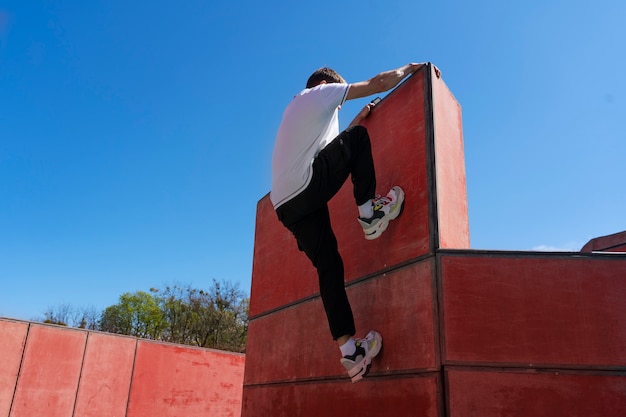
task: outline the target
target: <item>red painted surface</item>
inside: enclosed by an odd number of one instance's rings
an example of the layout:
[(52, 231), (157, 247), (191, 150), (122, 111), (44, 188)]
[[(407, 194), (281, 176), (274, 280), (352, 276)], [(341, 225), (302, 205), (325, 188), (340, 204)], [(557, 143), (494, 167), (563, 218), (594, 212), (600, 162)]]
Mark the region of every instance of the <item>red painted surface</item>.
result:
[(589, 241), (581, 250), (581, 252), (606, 251), (607, 252), (626, 252), (626, 231), (609, 235), (595, 238)]
[[(344, 186), (329, 204), (333, 226), (344, 262), (346, 281), (350, 281), (425, 253), (429, 252), (428, 212), (417, 208), (427, 207), (426, 147), (424, 103), (424, 71), (415, 76), (379, 104), (365, 124), (370, 134), (376, 168), (379, 193), (384, 194), (395, 184), (402, 186), (407, 194), (403, 215), (393, 222), (382, 237), (374, 241), (366, 241), (356, 218), (358, 214), (352, 193), (351, 181), (347, 181)], [(278, 221), (267, 196), (258, 205), (251, 295), (250, 316), (254, 316), (314, 294), (318, 292), (316, 272), (304, 254), (298, 252), (294, 238)]]
[(431, 252), (429, 223), (430, 213), (428, 209), (429, 187), (427, 172), (427, 122), (424, 108), (427, 100), (425, 94), (426, 70), (421, 70), (386, 97), (363, 123), (370, 135), (377, 178), (377, 192), (384, 196), (394, 184), (401, 186), (405, 192), (405, 201), (403, 214), (393, 222), (381, 237), (370, 242), (363, 238), (363, 231), (356, 218), (358, 214), (352, 193), (352, 185), (349, 180), (329, 204), (333, 225), (344, 261), (347, 281), (378, 272), (386, 268)]
[(57, 417), (112, 417), (197, 416), (240, 417), (245, 355), (241, 354), (152, 342), (118, 335), (4, 319), (0, 320), (0, 417), (30, 417), (34, 416)]
[[(352, 186), (349, 180), (329, 204), (333, 225), (345, 265), (345, 279), (349, 282), (432, 252), (430, 223), (437, 222), (430, 210), (429, 200), (434, 198), (427, 173), (431, 163), (432, 131), (429, 126), (433, 124), (424, 107), (431, 100), (424, 88), (428, 80), (427, 68), (414, 75), (385, 98), (364, 123), (370, 133), (377, 176), (377, 190), (383, 195), (394, 185), (400, 185), (406, 192), (404, 212), (378, 240), (366, 241), (356, 218), (357, 212), (352, 193)], [(295, 241), (291, 235), (278, 221), (267, 196), (258, 203), (252, 282), (250, 313), (252, 317), (318, 293), (317, 276), (308, 259), (297, 250)], [(437, 128), (442, 134), (438, 144), (449, 154), (441, 160), (448, 166), (441, 170), (437, 183), (439, 194), (439, 211), (445, 214), (445, 220), (441, 227), (442, 242), (448, 245), (459, 245), (464, 248), (469, 245), (465, 183), (460, 115), (460, 108), (441, 80), (437, 78), (435, 90), (437, 97), (435, 116), (442, 119)], [(451, 117), (457, 125), (449, 127), (443, 126)], [(461, 210), (464, 214), (456, 215)]]
[(167, 417), (206, 416), (239, 417), (242, 394), (242, 385), (245, 356), (224, 352), (142, 341), (138, 343), (128, 407), (127, 417)]
[(13, 401), (10, 417), (31, 417), (35, 416), (58, 417), (72, 416), (81, 369), (83, 355), (86, 339), (86, 332), (72, 330), (64, 328), (32, 324), (31, 323), (24, 352), (23, 361)]
[(306, 297), (319, 292), (317, 274), (305, 254), (297, 249), (297, 245), (293, 236), (278, 220), (268, 195), (257, 204), (257, 211), (254, 250), (251, 293), (249, 314), (252, 317), (272, 309)]
[(468, 254), (462, 256), (442, 255), (440, 260), (443, 304), (444, 348), (444, 363), (514, 364), (524, 366), (557, 365), (608, 369), (626, 366), (626, 256), (535, 256), (496, 255), (484, 256)]
[(437, 248), (469, 249), (470, 243), (464, 153), (461, 107), (441, 78), (437, 78), (433, 68), (432, 83), (435, 159), (437, 212), (438, 238)]
[(133, 338), (101, 333), (89, 333), (85, 352), (84, 361), (76, 402), (74, 417), (125, 416), (130, 385), (137, 340)]
[(623, 417), (626, 413), (626, 377), (615, 374), (603, 373), (596, 374), (582, 373), (576, 374), (559, 371), (547, 372), (513, 371), (489, 370), (484, 368), (459, 370), (453, 368), (446, 371), (448, 410), (448, 417), (466, 417), (470, 416), (491, 417), (553, 417), (557, 416), (578, 417)]
[(343, 381), (329, 381), (313, 384), (272, 385), (248, 387), (244, 388), (244, 399), (242, 409), (242, 417), (305, 417), (361, 415), (366, 416), (409, 416), (432, 417), (441, 416), (441, 403), (438, 372), (417, 376), (405, 376), (399, 379), (371, 378), (355, 384)]
[[(371, 280), (349, 287), (347, 292), (351, 303), (359, 337), (363, 337), (371, 328), (379, 331), (383, 337), (383, 349), (371, 367), (371, 374), (432, 370), (439, 369), (436, 347), (435, 318), (432, 260), (427, 260)], [(251, 384), (281, 381), (293, 381), (312, 378), (346, 378), (344, 367), (339, 363), (340, 355), (336, 343), (332, 341), (321, 301), (316, 299), (252, 320), (249, 325), (245, 384)]]
[(0, 416), (8, 416), (16, 385), (28, 328), (28, 323), (5, 320), (0, 320)]

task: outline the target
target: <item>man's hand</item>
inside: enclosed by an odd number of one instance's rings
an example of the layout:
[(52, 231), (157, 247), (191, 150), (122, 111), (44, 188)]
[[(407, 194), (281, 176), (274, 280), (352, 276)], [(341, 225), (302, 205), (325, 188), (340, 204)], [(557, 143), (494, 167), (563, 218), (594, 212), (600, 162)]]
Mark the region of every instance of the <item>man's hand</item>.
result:
[(433, 65), (434, 70), (437, 77), (437, 78), (441, 78), (441, 72), (437, 66)]
[(425, 63), (411, 63), (402, 68), (405, 70), (405, 75), (408, 75), (413, 73), (420, 69), (423, 66), (427, 64)]
[(406, 77), (420, 69), (426, 63), (410, 63), (408, 64), (393, 70), (382, 72), (368, 80), (351, 84), (346, 100), (349, 100), (368, 96), (377, 93), (388, 91), (396, 86)]
[(371, 103), (367, 104), (356, 116), (353, 120), (348, 127), (349, 128), (353, 126), (360, 125), (361, 121), (368, 117), (372, 110), (375, 106), (375, 103)]

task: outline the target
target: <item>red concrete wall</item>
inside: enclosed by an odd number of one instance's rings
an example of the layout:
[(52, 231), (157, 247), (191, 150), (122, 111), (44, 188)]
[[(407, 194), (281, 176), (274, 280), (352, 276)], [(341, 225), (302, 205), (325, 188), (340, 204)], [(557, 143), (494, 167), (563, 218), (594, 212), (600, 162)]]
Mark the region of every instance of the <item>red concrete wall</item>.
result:
[(245, 355), (241, 354), (152, 342), (123, 336), (0, 318), (0, 417), (30, 417), (34, 416), (57, 417), (95, 417), (212, 416), (235, 417), (240, 415)]
[(187, 347), (139, 341), (130, 393), (127, 417), (144, 417), (157, 416), (161, 417), (190, 416), (240, 416), (244, 356), (220, 351), (201, 349), (191, 349)]
[(33, 325), (29, 329), (9, 417), (30, 417), (34, 416), (63, 417), (72, 415), (78, 386), (87, 333), (64, 328)]
[(475, 364), (495, 366), (550, 367), (596, 369), (626, 369), (626, 256), (574, 256), (570, 254), (552, 255), (537, 253), (500, 253), (460, 252), (439, 254), (442, 316), (441, 323), (444, 328), (443, 349), (445, 364)]
[(10, 411), (18, 376), (28, 330), (28, 323), (0, 320), (0, 416), (8, 416)]
[(375, 416), (404, 416), (437, 417), (443, 415), (443, 403), (440, 373), (426, 373), (421, 375), (408, 375), (400, 379), (376, 378), (364, 383), (352, 384), (343, 380), (328, 380), (321, 383), (296, 383), (247, 386), (243, 401), (242, 416), (261, 416), (282, 417), (305, 416), (348, 416), (352, 415)]
[(469, 226), (466, 185), (461, 107), (445, 84), (433, 74), (432, 79), (432, 107), (433, 137), (432, 141), (434, 148), (431, 157), (435, 172), (435, 182), (432, 193), (435, 200), (437, 211), (435, 215), (437, 228), (434, 232), (435, 248), (447, 248), (462, 249), (470, 247)]
[[(403, 215), (391, 224), (388, 230), (376, 241), (368, 241), (362, 238), (362, 229), (356, 219), (357, 212), (349, 180), (329, 204), (333, 226), (344, 261), (346, 282), (351, 282), (432, 253), (439, 247), (439, 241), (457, 248), (469, 248), (469, 239), (462, 140), (460, 107), (441, 79), (433, 75), (432, 67), (428, 66), (414, 75), (387, 96), (364, 122), (371, 136), (374, 161), (376, 166), (378, 191), (383, 195), (394, 185), (400, 185), (405, 191), (406, 197)], [(292, 235), (278, 222), (268, 195), (258, 203), (253, 266), (250, 313), (251, 318), (318, 293), (317, 275), (306, 256), (298, 251)], [(446, 157), (441, 159), (448, 167), (430, 175), (430, 168), (434, 163), (435, 146), (445, 149)], [(433, 110), (433, 89), (437, 94), (437, 107)], [(446, 128), (448, 119), (455, 119), (456, 126)], [(445, 123), (436, 123), (436, 118), (442, 118)], [(444, 215), (438, 217), (434, 206)], [(435, 138), (435, 127), (441, 134)]]
[[(371, 136), (379, 193), (385, 193), (393, 185), (402, 185), (406, 194), (404, 212), (378, 240), (368, 241), (363, 238), (349, 180), (329, 204), (332, 221), (344, 262), (347, 288), (359, 336), (374, 328), (384, 336), (384, 347), (371, 369), (368, 379), (362, 383), (352, 386), (339, 360), (340, 356), (336, 345), (332, 340), (319, 295), (317, 275), (309, 260), (298, 251), (294, 238), (278, 221), (267, 196), (258, 203), (246, 368), (244, 382), (243, 417), (275, 415), (335, 415), (343, 411), (362, 415), (376, 410), (387, 415), (421, 415), (440, 416), (443, 411), (436, 280), (435, 251), (443, 244), (467, 249), (469, 242), (460, 107), (441, 79), (435, 76), (432, 66), (427, 66), (406, 81), (382, 101), (364, 123)], [(432, 170), (438, 163), (451, 164), (450, 169)], [(436, 149), (447, 154), (445, 158), (435, 159)], [(335, 397), (337, 392), (345, 393), (344, 397)], [(456, 124), (449, 127), (449, 120), (454, 120)]]
[(129, 337), (112, 337), (106, 334), (98, 333), (89, 333), (84, 356), (84, 363), (80, 380), (80, 388), (76, 396), (75, 416), (87, 417), (118, 416), (125, 416), (128, 400), (128, 393), (131, 385), (137, 340)]
[[(357, 329), (364, 334), (371, 328), (378, 330), (384, 337), (384, 348), (370, 370), (371, 375), (382, 375), (423, 371), (439, 370), (439, 363), (435, 322), (436, 315), (433, 262), (428, 259), (388, 273), (384, 276), (351, 286), (347, 290), (353, 311)], [(303, 381), (313, 379), (346, 378), (345, 371), (339, 360), (337, 346), (331, 339), (321, 300), (317, 298), (250, 321), (247, 351), (247, 362), (244, 384), (249, 385), (267, 383)]]
[(605, 236), (595, 238), (589, 241), (581, 250), (581, 252), (592, 252), (596, 251), (607, 252), (626, 252), (626, 231), (621, 232)]
[(407, 193), (404, 213), (377, 241), (364, 241), (357, 221), (349, 182), (329, 204), (333, 223), (346, 267), (347, 293), (353, 307), (359, 336), (374, 328), (383, 334), (383, 348), (364, 381), (351, 385), (340, 363), (338, 350), (330, 336), (319, 296), (316, 273), (287, 230), (279, 223), (267, 197), (258, 203), (247, 354), (243, 396), (242, 417), (281, 416), (355, 415), (523, 417), (549, 416), (622, 417), (626, 415), (626, 255), (479, 251), (470, 251), (460, 106), (430, 66), (416, 74), (383, 100), (365, 122), (371, 134), (380, 190), (399, 183)]
[(604, 255), (550, 254), (530, 252), (442, 251), (437, 255), (438, 287), (440, 311), (441, 357), (444, 373), (448, 417), (457, 417), (470, 415), (536, 417), (540, 416), (623, 417), (626, 413), (626, 275), (626, 255)]
[(592, 373), (579, 371), (575, 373), (568, 370), (534, 371), (515, 369), (447, 368), (446, 375), (448, 417), (478, 416), (483, 417), (519, 416), (527, 417), (553, 417), (557, 416), (578, 417), (623, 417), (626, 413), (626, 377), (615, 373)]

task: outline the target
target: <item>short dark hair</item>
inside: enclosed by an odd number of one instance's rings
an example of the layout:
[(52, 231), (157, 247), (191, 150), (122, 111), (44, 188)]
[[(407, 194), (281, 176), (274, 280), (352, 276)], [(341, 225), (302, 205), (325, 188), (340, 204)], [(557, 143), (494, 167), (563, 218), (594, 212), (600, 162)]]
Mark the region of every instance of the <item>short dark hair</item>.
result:
[(337, 72), (330, 68), (326, 67), (322, 67), (314, 72), (309, 78), (306, 85), (306, 88), (311, 88), (316, 86), (320, 84), (320, 82), (325, 81), (328, 83), (347, 83)]

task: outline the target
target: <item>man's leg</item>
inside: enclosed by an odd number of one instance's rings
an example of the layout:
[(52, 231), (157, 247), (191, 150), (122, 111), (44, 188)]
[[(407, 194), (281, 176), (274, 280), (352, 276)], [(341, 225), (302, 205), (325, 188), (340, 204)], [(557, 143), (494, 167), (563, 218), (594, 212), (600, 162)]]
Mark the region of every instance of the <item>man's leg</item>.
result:
[(340, 190), (349, 175), (353, 184), (353, 193), (357, 206), (365, 203), (374, 197), (376, 189), (376, 178), (371, 146), (370, 138), (366, 128), (356, 125), (342, 132), (318, 154), (313, 164), (314, 173), (312, 180), (313, 187), (308, 187), (319, 192), (322, 199), (327, 202)]
[[(367, 374), (372, 358), (378, 354), (382, 341), (380, 334), (372, 331), (363, 339), (355, 340), (351, 338), (355, 333), (354, 321), (345, 290), (343, 263), (337, 247), (337, 242), (331, 227), (327, 203), (342, 187), (349, 175), (352, 179), (354, 197), (357, 205), (369, 204), (375, 194), (376, 181), (370, 139), (366, 129), (361, 126), (356, 126), (343, 132), (321, 151), (314, 161), (312, 178), (308, 188), (292, 200), (277, 209), (278, 218), (296, 237), (299, 248), (305, 252), (317, 270), (321, 295), (333, 339), (337, 340), (343, 355), (342, 362), (354, 383)], [(349, 344), (351, 348), (350, 353), (344, 351)]]
[(317, 197), (328, 201), (343, 185), (348, 175), (352, 178), (354, 199), (357, 205), (359, 214), (358, 219), (363, 229), (366, 239), (370, 240), (378, 238), (387, 228), (390, 221), (398, 217), (401, 212), (404, 201), (404, 192), (401, 187), (395, 186), (383, 197), (375, 197), (376, 179), (369, 135), (366, 128), (357, 125), (342, 132), (319, 153), (313, 164), (313, 175), (311, 183), (305, 192), (319, 193)]
[(320, 293), (333, 339), (336, 340), (344, 336), (352, 336), (355, 332), (353, 314), (345, 291), (344, 272), (343, 262), (338, 250), (336, 238), (331, 227), (328, 209), (325, 205), (289, 227), (296, 238), (299, 248), (304, 251), (316, 269), (318, 274)]

